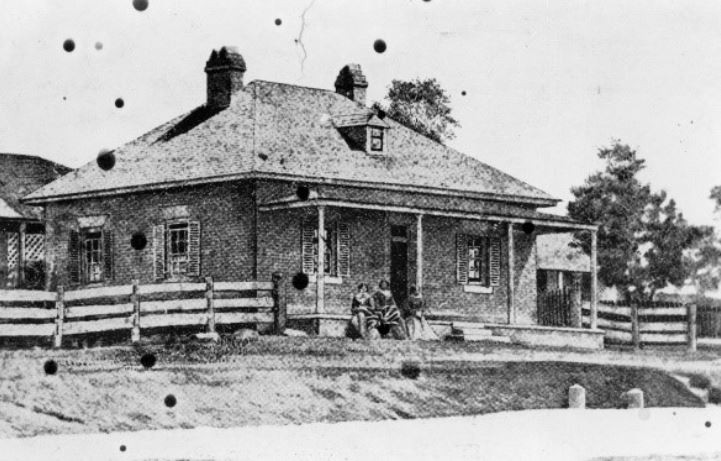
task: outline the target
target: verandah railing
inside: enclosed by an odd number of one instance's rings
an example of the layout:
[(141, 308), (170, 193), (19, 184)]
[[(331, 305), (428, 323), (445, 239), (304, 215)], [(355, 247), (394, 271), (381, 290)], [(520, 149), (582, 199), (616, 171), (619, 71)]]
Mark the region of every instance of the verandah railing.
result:
[(52, 337), (54, 346), (60, 347), (65, 336), (122, 331), (128, 331), (133, 342), (138, 342), (142, 331), (178, 327), (203, 327), (210, 332), (215, 332), (217, 325), (248, 324), (266, 324), (275, 326), (276, 330), (283, 328), (285, 321), (285, 304), (280, 285), (280, 276), (274, 275), (272, 282), (215, 282), (209, 277), (205, 283), (167, 283), (142, 285), (136, 282), (129, 285), (100, 287), (65, 291), (60, 286), (56, 292), (21, 290), (0, 290), (0, 338)]
[(538, 324), (544, 326), (553, 326), (564, 327), (571, 326), (571, 303), (572, 291), (569, 289), (558, 289), (556, 290), (550, 290), (538, 293), (537, 305), (538, 317)]
[[(608, 342), (622, 344), (632, 344), (637, 347), (646, 344), (668, 345), (688, 344), (690, 349), (696, 350), (696, 305), (692, 303), (687, 304), (668, 302), (650, 302), (630, 304), (600, 301), (598, 307), (597, 327), (605, 332), (605, 337)], [(583, 326), (588, 328), (590, 321), (590, 311), (588, 306), (583, 306)]]

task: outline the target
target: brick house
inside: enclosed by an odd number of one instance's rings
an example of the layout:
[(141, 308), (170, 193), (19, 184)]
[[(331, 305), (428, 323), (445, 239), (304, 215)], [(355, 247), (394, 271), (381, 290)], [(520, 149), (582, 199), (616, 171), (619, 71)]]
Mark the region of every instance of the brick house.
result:
[(42, 288), (44, 283), (44, 270), (45, 226), (42, 216), (42, 208), (21, 203), (21, 197), (56, 179), (72, 169), (36, 156), (0, 153), (0, 289), (9, 288)]
[(389, 279), (397, 301), (403, 302), (411, 285), (418, 286), (435, 317), (532, 326), (536, 321), (536, 235), (548, 232), (587, 230), (595, 235), (596, 228), (538, 210), (557, 204), (557, 200), (540, 190), (475, 159), (433, 141), (366, 107), (365, 96), (368, 83), (358, 64), (345, 66), (335, 79), (335, 91), (259, 80), (244, 83), (246, 64), (235, 48), (224, 48), (213, 52), (206, 64), (207, 98), (204, 104), (156, 128), (114, 151), (115, 165), (106, 172), (93, 162), (27, 196), (26, 203), (45, 207), (48, 221), (49, 261), (55, 268), (58, 285), (126, 284), (135, 278), (142, 283), (212, 277), (216, 280), (269, 280), (274, 272), (281, 271), (287, 291), (289, 321), (327, 335), (341, 335), (349, 317), (349, 299), (359, 282), (375, 287), (380, 279)]

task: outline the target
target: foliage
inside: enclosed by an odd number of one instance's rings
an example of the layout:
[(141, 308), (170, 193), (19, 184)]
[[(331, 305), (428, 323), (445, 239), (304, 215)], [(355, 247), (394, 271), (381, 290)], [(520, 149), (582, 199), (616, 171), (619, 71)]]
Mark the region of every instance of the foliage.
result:
[[(686, 264), (691, 274), (692, 280), (698, 289), (699, 296), (703, 296), (704, 292), (717, 289), (721, 281), (721, 238), (714, 231), (712, 227), (706, 227), (699, 239), (697, 239), (694, 246), (687, 256), (686, 260)], [(721, 186), (716, 186), (712, 188), (709, 198), (715, 202), (715, 213), (721, 217)]]
[[(627, 299), (651, 300), (656, 291), (670, 284), (678, 286), (684, 283), (690, 274), (690, 268), (685, 264), (684, 251), (705, 235), (707, 229), (689, 225), (677, 207), (673, 199), (669, 199), (664, 191), (653, 192), (649, 184), (641, 182), (638, 176), (645, 166), (645, 160), (638, 157), (636, 151), (615, 140), (612, 146), (599, 149), (598, 156), (606, 162), (605, 169), (589, 176), (583, 185), (571, 189), (575, 199), (568, 204), (569, 215), (580, 221), (599, 224), (598, 237), (598, 252), (599, 278), (606, 286), (615, 286)], [(590, 254), (590, 243), (588, 237), (580, 233), (576, 236), (577, 244)]]
[(461, 125), (451, 116), (450, 97), (435, 78), (422, 80), (417, 78), (411, 81), (393, 80), (385, 98), (386, 105), (375, 102), (372, 107), (376, 112), (383, 111), (392, 119), (440, 143), (444, 143), (449, 140), (454, 138), (453, 128)]

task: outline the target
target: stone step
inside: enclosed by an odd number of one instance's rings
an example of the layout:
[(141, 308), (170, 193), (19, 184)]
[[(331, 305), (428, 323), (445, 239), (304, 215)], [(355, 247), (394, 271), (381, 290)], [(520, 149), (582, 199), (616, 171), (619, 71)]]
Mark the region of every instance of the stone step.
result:
[(492, 330), (486, 329), (453, 328), (453, 332), (459, 334), (467, 335), (482, 336), (492, 336), (493, 334)]
[(453, 334), (449, 336), (446, 339), (460, 341), (476, 342), (499, 343), (507, 344), (511, 343), (510, 338), (505, 336), (491, 335), (483, 335)]

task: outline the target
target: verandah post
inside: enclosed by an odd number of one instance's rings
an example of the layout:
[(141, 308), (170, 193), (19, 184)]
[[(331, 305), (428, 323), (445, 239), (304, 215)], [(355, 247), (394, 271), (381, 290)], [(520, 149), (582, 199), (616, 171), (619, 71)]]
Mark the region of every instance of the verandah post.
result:
[(273, 287), (272, 294), (274, 306), (273, 308), (274, 316), (274, 326), (275, 334), (281, 334), (285, 329), (287, 321), (287, 309), (285, 288), (285, 284), (282, 282), (283, 276), (282, 272), (274, 272), (272, 275), (272, 279)]
[(591, 230), (591, 244), (590, 267), (591, 277), (590, 310), (590, 329), (597, 329), (598, 301), (598, 292), (597, 247), (597, 230)]
[(64, 318), (64, 288), (61, 284), (57, 288), (55, 307), (57, 312), (56, 317), (55, 331), (53, 336), (55, 348), (60, 348), (62, 344), (62, 338)]
[(697, 306), (694, 302), (686, 305), (687, 310), (688, 334), (688, 350), (693, 352), (697, 350), (697, 326), (696, 322), (697, 314)]
[(131, 302), (133, 306), (133, 312), (131, 334), (131, 342), (134, 343), (139, 342), (140, 338), (140, 313), (139, 280), (133, 280), (132, 283)]
[(508, 254), (507, 271), (507, 310), (508, 324), (515, 324), (516, 318), (514, 300), (514, 291), (515, 287), (514, 278), (514, 262), (515, 258), (514, 253), (514, 247), (513, 224), (508, 221), (507, 226)]
[(205, 277), (206, 285), (206, 290), (205, 294), (206, 302), (208, 313), (208, 321), (207, 328), (209, 333), (215, 333), (216, 331), (215, 315), (214, 306), (214, 283), (212, 277)]
[(324, 296), (325, 266), (324, 268), (325, 256), (326, 237), (325, 228), (325, 205), (318, 205), (318, 228), (317, 233), (318, 237), (317, 254), (316, 288), (316, 314), (324, 313)]
[(422, 226), (423, 214), (420, 213), (416, 215), (416, 254), (416, 289), (418, 294), (422, 296), (423, 274), (423, 224)]

